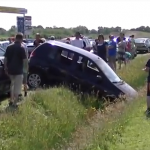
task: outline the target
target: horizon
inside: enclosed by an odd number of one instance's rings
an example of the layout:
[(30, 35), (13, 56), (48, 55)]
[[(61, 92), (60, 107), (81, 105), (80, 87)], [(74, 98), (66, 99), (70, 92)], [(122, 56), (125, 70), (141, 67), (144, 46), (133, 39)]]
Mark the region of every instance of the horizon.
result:
[[(6, 0), (1, 2), (1, 6), (14, 7), (24, 8), (28, 10), (27, 16), (32, 16), (32, 26), (36, 26), (40, 25), (44, 27), (54, 27), (52, 26), (60, 27), (71, 28), (79, 26), (86, 26), (89, 30), (93, 29), (97, 30), (98, 26), (107, 27), (111, 28), (112, 27), (116, 27), (118, 26), (124, 29), (128, 29), (135, 28), (142, 26), (150, 26), (149, 21), (147, 18), (147, 14), (150, 14), (149, 5), (150, 7), (150, 1), (146, 0), (138, 0), (140, 1), (132, 0), (100, 0), (102, 1), (96, 0), (94, 2), (91, 0), (82, 0), (78, 1), (72, 0), (50, 0), (52, 1), (45, 0), (41, 1), (45, 4), (44, 9), (40, 7), (42, 6), (40, 1), (26, 0), (23, 4), (18, 0), (10, 1), (12, 0)], [(14, 24), (16, 27), (16, 17), (22, 15), (16, 14), (0, 13), (0, 17), (2, 20), (0, 23), (0, 27), (9, 30)]]

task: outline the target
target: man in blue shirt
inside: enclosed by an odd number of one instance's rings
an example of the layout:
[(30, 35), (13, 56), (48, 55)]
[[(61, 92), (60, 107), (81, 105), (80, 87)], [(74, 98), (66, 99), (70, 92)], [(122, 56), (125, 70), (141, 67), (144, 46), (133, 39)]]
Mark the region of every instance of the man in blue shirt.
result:
[(115, 71), (116, 71), (116, 52), (117, 54), (116, 49), (116, 42), (114, 41), (114, 37), (115, 36), (111, 35), (109, 37), (110, 42), (109, 40), (108, 45), (108, 62), (111, 68)]

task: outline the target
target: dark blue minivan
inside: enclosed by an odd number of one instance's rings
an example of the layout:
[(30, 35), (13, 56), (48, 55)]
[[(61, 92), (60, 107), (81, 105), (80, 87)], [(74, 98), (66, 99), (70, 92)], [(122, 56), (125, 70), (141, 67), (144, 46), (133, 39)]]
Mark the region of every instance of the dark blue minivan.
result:
[(74, 85), (80, 87), (80, 90), (84, 91), (89, 93), (93, 91), (100, 94), (102, 96), (112, 96), (116, 98), (123, 94), (127, 96), (134, 97), (133, 98), (137, 96), (137, 92), (129, 85), (124, 81), (121, 80), (117, 75), (109, 66), (109, 65), (96, 55), (84, 50), (65, 43), (60, 42), (56, 41), (49, 41), (44, 43), (35, 49), (31, 54), (29, 60), (29, 68), (28, 83), (29, 87), (35, 88), (45, 84), (49, 84), (49, 85), (57, 83), (66, 83), (69, 85)]

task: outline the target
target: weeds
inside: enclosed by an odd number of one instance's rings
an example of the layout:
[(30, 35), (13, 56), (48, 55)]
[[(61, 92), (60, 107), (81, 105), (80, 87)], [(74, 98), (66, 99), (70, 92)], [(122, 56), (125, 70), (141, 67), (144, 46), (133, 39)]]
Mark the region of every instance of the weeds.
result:
[[(62, 145), (68, 145), (72, 140), (72, 143), (76, 142), (72, 134), (78, 132), (77, 140), (79, 145), (84, 145), (83, 148), (91, 150), (106, 150), (116, 144), (118, 137), (122, 136), (122, 132), (125, 130), (125, 126), (129, 124), (130, 120), (128, 119), (125, 120), (122, 114), (124, 108), (122, 105), (124, 102), (119, 101), (121, 105), (112, 104), (111, 108), (103, 109), (110, 104), (107, 100), (104, 104), (102, 101), (97, 101), (94, 96), (87, 96), (82, 99), (81, 95), (77, 95), (63, 87), (59, 88), (54, 88), (46, 90), (39, 90), (29, 96), (28, 100), (24, 104), (19, 107), (19, 111), (13, 115), (10, 113), (4, 113), (0, 115), (0, 150), (20, 150), (36, 150), (63, 149)], [(144, 85), (146, 77), (145, 73), (141, 71), (142, 68), (149, 56), (144, 56), (134, 60), (132, 63), (122, 70), (118, 71), (119, 75), (132, 86), (138, 88)], [(122, 116), (123, 121), (117, 116)], [(96, 108), (100, 108), (97, 112)], [(80, 146), (74, 148), (78, 149)], [(87, 134), (87, 137), (83, 136)], [(87, 127), (87, 130), (84, 129)]]

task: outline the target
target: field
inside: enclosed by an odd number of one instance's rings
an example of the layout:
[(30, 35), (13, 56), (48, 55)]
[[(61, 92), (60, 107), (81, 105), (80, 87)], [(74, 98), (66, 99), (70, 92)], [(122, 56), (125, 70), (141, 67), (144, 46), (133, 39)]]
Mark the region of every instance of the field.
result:
[[(128, 37), (133, 34), (134, 36), (135, 34), (135, 38), (145, 38), (143, 37), (147, 38), (150, 38), (150, 33), (146, 32), (138, 31), (125, 31), (125, 36)], [(118, 35), (119, 37), (119, 32), (112, 32), (111, 34), (117, 37)], [(96, 37), (97, 39), (97, 35), (90, 35), (91, 37), (95, 39)], [(105, 39), (108, 39), (109, 35), (104, 35)]]
[[(92, 96), (88, 96), (85, 103), (82, 102), (81, 96), (71, 92), (71, 91), (64, 87), (48, 89), (49, 90), (39, 90), (29, 96), (23, 105), (21, 105), (18, 111), (14, 113), (3, 111), (6, 102), (3, 102), (0, 108), (2, 110), (0, 114), (0, 149), (3, 150), (43, 150), (104, 150), (149, 150), (149, 135), (150, 131), (149, 128), (150, 122), (145, 116), (144, 112), (146, 108), (145, 97), (146, 73), (141, 70), (149, 58), (149, 55), (143, 55), (135, 59), (127, 66), (117, 72), (119, 76), (137, 90), (138, 90), (139, 96), (136, 100), (118, 101), (115, 103), (95, 103), (96, 99)], [(95, 105), (99, 106), (98, 110), (95, 109)]]

